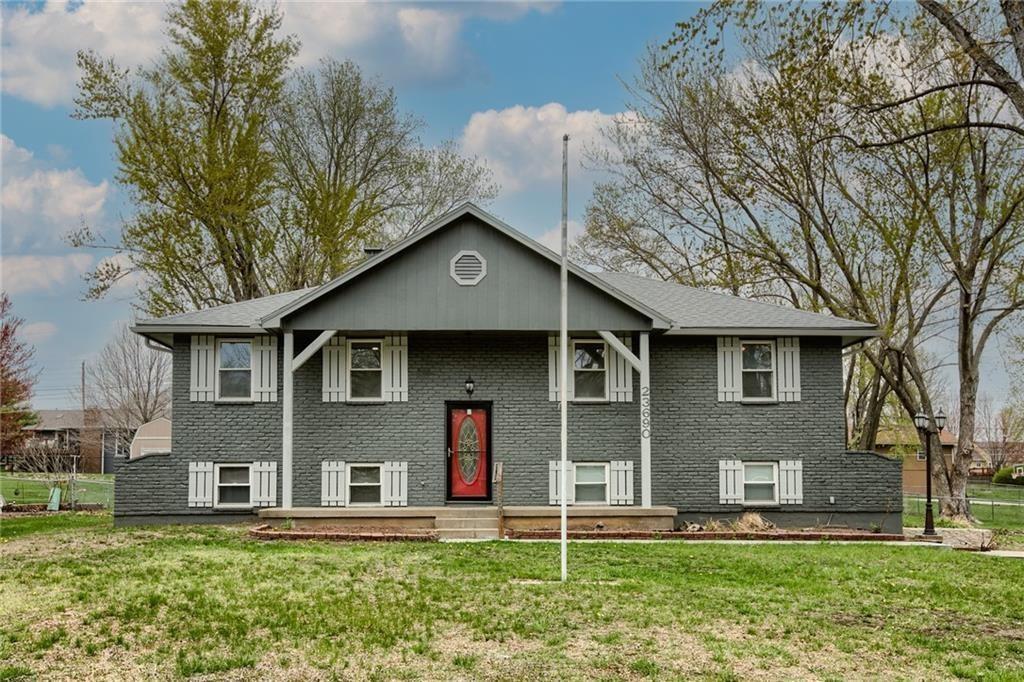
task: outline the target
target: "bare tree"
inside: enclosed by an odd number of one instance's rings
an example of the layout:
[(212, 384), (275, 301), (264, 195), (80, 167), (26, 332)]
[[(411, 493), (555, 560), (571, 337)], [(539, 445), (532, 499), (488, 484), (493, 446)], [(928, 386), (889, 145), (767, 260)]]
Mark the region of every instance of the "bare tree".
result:
[(135, 431), (139, 426), (160, 417), (169, 417), (171, 402), (171, 354), (147, 348), (142, 338), (123, 326), (101, 351), (96, 361), (87, 366), (87, 395), (89, 404), (99, 410), (104, 425), (115, 429), (124, 446), (128, 446)]

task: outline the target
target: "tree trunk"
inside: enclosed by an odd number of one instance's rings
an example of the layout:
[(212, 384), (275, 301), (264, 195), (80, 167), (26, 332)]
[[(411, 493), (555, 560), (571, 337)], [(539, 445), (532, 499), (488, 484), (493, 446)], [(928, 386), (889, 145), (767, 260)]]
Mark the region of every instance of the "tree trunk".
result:
[(887, 386), (883, 386), (881, 372), (875, 371), (872, 381), (870, 396), (863, 418), (858, 448), (866, 451), (874, 449), (883, 410), (888, 392)]

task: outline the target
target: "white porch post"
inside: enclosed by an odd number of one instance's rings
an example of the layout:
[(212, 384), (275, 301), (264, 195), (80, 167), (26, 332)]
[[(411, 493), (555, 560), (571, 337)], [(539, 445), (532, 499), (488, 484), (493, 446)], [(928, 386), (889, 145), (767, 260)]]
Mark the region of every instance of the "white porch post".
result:
[(293, 373), (294, 337), (292, 332), (286, 331), (284, 335), (282, 422), (282, 507), (289, 510), (292, 506), (292, 468), (293, 428)]
[(640, 411), (641, 461), (641, 503), (643, 507), (651, 507), (651, 410), (649, 352), (649, 333), (641, 331), (639, 339), (639, 358), (610, 331), (599, 331), (598, 334), (640, 374)]
[(641, 460), (641, 501), (643, 507), (648, 508), (652, 506), (651, 483), (651, 411), (650, 378), (649, 337), (648, 332), (641, 332), (639, 340), (640, 378), (640, 410)]

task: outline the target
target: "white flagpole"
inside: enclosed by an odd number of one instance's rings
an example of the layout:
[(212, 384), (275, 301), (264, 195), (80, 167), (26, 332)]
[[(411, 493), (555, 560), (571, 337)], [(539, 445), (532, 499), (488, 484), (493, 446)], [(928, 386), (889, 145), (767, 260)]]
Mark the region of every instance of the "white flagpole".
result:
[(568, 476), (567, 453), (568, 444), (567, 425), (568, 349), (567, 316), (567, 267), (568, 231), (567, 227), (568, 175), (568, 143), (569, 137), (566, 133), (563, 137), (562, 180), (561, 248), (560, 285), (560, 348), (559, 387), (561, 422), (560, 443), (561, 459), (560, 496), (560, 535), (561, 557), (561, 581), (567, 581), (567, 504)]

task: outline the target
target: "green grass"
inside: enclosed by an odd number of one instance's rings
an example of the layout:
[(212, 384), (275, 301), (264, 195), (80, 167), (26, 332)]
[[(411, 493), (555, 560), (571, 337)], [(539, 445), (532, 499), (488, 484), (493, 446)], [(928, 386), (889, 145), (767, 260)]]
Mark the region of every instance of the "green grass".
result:
[(109, 528), (111, 523), (109, 514), (101, 513), (73, 513), (61, 512), (20, 517), (16, 517), (9, 514), (0, 516), (0, 540), (7, 540), (26, 535), (55, 533), (79, 529), (102, 528)]
[(723, 679), (1024, 677), (1024, 617), (1013, 595), (1024, 581), (1024, 562), (928, 548), (863, 544), (742, 545), (705, 543), (579, 543), (570, 546), (570, 583), (559, 584), (557, 543), (383, 544), (271, 543), (251, 540), (239, 529), (212, 527), (111, 529), (108, 517), (91, 515), (85, 524), (64, 515), (5, 521), (0, 564), (0, 675), (48, 678), (136, 677), (414, 679), (474, 678), (507, 679)]
[(968, 485), (967, 494), (969, 498), (980, 500), (993, 500), (1014, 502), (1024, 504), (1024, 486), (1011, 485), (981, 484), (973, 483)]
[[(16, 502), (22, 504), (33, 504), (46, 503), (49, 498), (49, 485), (45, 481), (35, 480), (43, 477), (39, 474), (24, 474), (0, 472), (0, 494), (9, 502)], [(113, 501), (113, 475), (86, 474), (79, 475), (76, 484), (76, 494), (80, 503), (97, 503), (112, 507)], [(67, 502), (66, 492), (62, 501)]]

